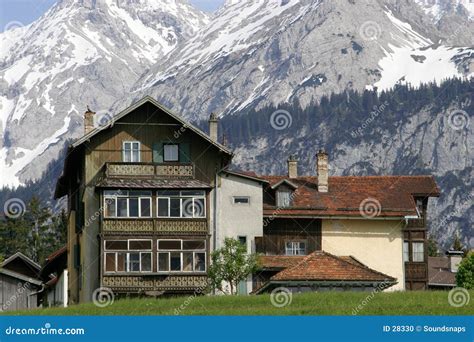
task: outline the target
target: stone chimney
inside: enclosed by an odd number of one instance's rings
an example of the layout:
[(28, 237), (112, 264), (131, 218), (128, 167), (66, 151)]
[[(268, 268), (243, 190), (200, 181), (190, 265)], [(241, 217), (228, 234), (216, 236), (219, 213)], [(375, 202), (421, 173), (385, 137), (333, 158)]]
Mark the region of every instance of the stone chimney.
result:
[(323, 149), (318, 152), (316, 156), (317, 160), (316, 171), (317, 169), (318, 181), (318, 191), (321, 192), (328, 192), (328, 155)]
[(463, 251), (459, 251), (449, 250), (451, 251), (447, 251), (446, 253), (449, 259), (450, 265), (450, 271), (454, 273), (457, 273), (459, 265), (462, 260), (464, 253)]
[(93, 128), (94, 130), (94, 116), (96, 113), (91, 111), (87, 105), (87, 109), (85, 113), (84, 114), (84, 134), (86, 134), (92, 130)]
[(297, 169), (298, 165), (298, 161), (295, 155), (290, 155), (287, 161), (288, 165), (288, 177), (291, 178), (297, 178), (298, 176), (298, 171)]
[(209, 120), (209, 135), (212, 140), (217, 142), (218, 140), (218, 118), (216, 114), (215, 113), (211, 113)]

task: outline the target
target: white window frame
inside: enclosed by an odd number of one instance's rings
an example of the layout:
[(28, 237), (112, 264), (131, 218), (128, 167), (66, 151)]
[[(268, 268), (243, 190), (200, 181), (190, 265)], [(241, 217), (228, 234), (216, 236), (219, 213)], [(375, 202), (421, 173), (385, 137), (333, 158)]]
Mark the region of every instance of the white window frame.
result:
[[(277, 190), (276, 193), (277, 201), (276, 206), (279, 207), (283, 208), (287, 208), (291, 206), (291, 200), (292, 192), (288, 190)], [(288, 203), (282, 204), (280, 204), (281, 198), (281, 194), (284, 194), (282, 193), (288, 194)]]
[[(179, 154), (180, 150), (179, 144), (175, 143), (164, 143), (163, 146), (163, 162), (179, 162), (180, 156)], [(170, 160), (169, 161), (166, 157), (165, 148), (167, 146), (175, 146), (177, 150), (177, 154), (176, 159)]]
[[(233, 196), (232, 198), (232, 202), (234, 205), (241, 206), (249, 206), (250, 204), (250, 196)], [(240, 202), (236, 202), (237, 199), (244, 199), (248, 201), (245, 203)]]
[(408, 262), (410, 261), (409, 248), (410, 243), (408, 241), (404, 241), (403, 244), (403, 260), (404, 262)]
[[(158, 239), (157, 242), (156, 261), (157, 259), (157, 273), (166, 274), (171, 273), (176, 274), (181, 273), (185, 274), (196, 273), (207, 273), (207, 241), (200, 239), (195, 239), (184, 240), (180, 239)], [(204, 249), (195, 250), (183, 249), (183, 241), (200, 241), (204, 242)], [(183, 271), (183, 253), (189, 253), (193, 252), (193, 258), (192, 265), (193, 269), (190, 271)], [(160, 250), (159, 245), (160, 241), (180, 241), (180, 249), (174, 249)], [(180, 271), (171, 270), (171, 253), (180, 253)], [(159, 271), (159, 254), (168, 254), (168, 271)], [(204, 270), (194, 270), (195, 266), (196, 254), (204, 254)]]
[[(104, 258), (103, 265), (103, 270), (104, 274), (126, 274), (153, 273), (153, 239), (119, 239), (115, 240), (109, 239), (111, 240), (103, 240), (103, 254)], [(106, 241), (127, 241), (127, 250), (106, 250)], [(150, 242), (150, 249), (145, 249), (139, 250), (135, 249), (131, 250), (130, 247), (130, 241), (146, 241)], [(130, 271), (130, 253), (139, 253), (139, 271)], [(114, 254), (115, 258), (115, 271), (106, 271), (106, 254)], [(150, 254), (151, 262), (151, 266), (149, 271), (142, 270), (142, 264), (141, 260), (142, 254)], [(125, 271), (117, 271), (118, 259), (118, 253), (125, 253)]]
[[(296, 256), (307, 255), (307, 242), (302, 240), (297, 240), (299, 241), (285, 241), (285, 255), (290, 256)], [(288, 244), (292, 244), (290, 248), (288, 248)], [(304, 248), (301, 248), (301, 244), (304, 244)], [(303, 253), (300, 252), (303, 251)]]
[[(207, 217), (207, 213), (206, 194), (204, 190), (202, 195), (182, 195), (182, 191), (179, 191), (179, 195), (171, 195), (167, 196), (163, 195), (157, 195), (156, 200), (156, 218), (179, 219), (192, 219), (201, 218), (203, 219)], [(193, 208), (195, 199), (202, 200), (203, 206), (203, 216), (195, 216), (194, 212), (192, 216), (183, 216), (183, 202), (192, 199), (193, 203)], [(180, 216), (176, 217), (171, 217), (170, 215), (171, 211), (171, 207), (170, 203), (172, 198), (180, 200)], [(159, 199), (167, 199), (168, 205), (168, 216), (160, 216), (159, 211)]]
[[(146, 195), (137, 196), (131, 195), (129, 191), (123, 191), (123, 194), (117, 195), (106, 195), (104, 191), (103, 196), (103, 205), (104, 211), (103, 209), (104, 215), (103, 213), (104, 218), (123, 219), (136, 218), (134, 219), (141, 218), (152, 218), (153, 214), (152, 201), (152, 192), (150, 191), (148, 196)], [(118, 216), (118, 200), (119, 198), (123, 199), (124, 197), (127, 201), (127, 216)], [(130, 198), (138, 198), (138, 216), (130, 216)], [(111, 199), (115, 201), (115, 216), (108, 216), (106, 210), (107, 200)], [(149, 216), (141, 216), (141, 200), (146, 198), (149, 202)]]
[[(123, 141), (122, 144), (122, 161), (128, 163), (137, 163), (141, 162), (141, 143), (138, 141)], [(125, 151), (127, 150), (126, 145), (129, 144), (130, 144), (130, 161), (126, 161), (125, 158)], [(137, 154), (138, 159), (137, 161), (133, 160), (134, 152), (138, 153)], [(138, 144), (138, 149), (136, 152), (133, 148), (133, 144)]]

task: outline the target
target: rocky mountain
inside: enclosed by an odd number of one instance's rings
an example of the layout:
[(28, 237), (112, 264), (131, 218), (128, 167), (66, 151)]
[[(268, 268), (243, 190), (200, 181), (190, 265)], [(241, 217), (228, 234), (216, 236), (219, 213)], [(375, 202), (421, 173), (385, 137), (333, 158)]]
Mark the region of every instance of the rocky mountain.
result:
[(208, 15), (192, 7), (184, 0), (61, 0), (39, 19), (30, 25), (9, 30), (0, 35), (0, 185), (15, 186), (28, 180), (39, 177), (51, 159), (57, 157), (66, 139), (83, 134), (82, 115), (88, 105), (98, 112), (105, 111), (118, 99), (126, 95), (130, 87), (142, 73), (181, 43), (188, 39), (209, 22)]
[(452, 76), (465, 77), (474, 74), (473, 48), (474, 25), (470, 18), (470, 12), (460, 2), (455, 9), (439, 7), (437, 21), (427, 8), (412, 1), (400, 0), (355, 1), (351, 0), (263, 0), (259, 1), (229, 1), (216, 14), (214, 20), (181, 48), (175, 50), (143, 76), (134, 88), (135, 94), (124, 102), (149, 94), (171, 107), (196, 119), (206, 117), (213, 111), (226, 114), (249, 108), (260, 108), (298, 100), (303, 107), (319, 100), (322, 95), (341, 92), (347, 89), (363, 90), (367, 88), (388, 89), (396, 84), (409, 83), (414, 85), (435, 80), (439, 82)]

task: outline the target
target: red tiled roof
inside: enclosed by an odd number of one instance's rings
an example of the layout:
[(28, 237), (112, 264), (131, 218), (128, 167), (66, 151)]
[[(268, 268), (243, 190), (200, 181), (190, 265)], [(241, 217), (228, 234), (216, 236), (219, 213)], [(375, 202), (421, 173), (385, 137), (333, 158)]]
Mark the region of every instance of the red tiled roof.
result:
[(50, 254), (45, 260), (49, 262), (56, 258), (62, 254), (67, 252), (67, 247), (66, 245), (64, 246)]
[(374, 281), (378, 282), (380, 281), (395, 282), (396, 279), (380, 272), (374, 270), (353, 259), (349, 262), (347, 257), (338, 257), (323, 251), (316, 251), (305, 257), (303, 259), (273, 276), (270, 280), (273, 281)]
[[(325, 193), (319, 192), (317, 186), (318, 182), (317, 177), (307, 177), (289, 178), (285, 176), (259, 176), (259, 178), (266, 180), (270, 183), (270, 187), (286, 179), (297, 186), (296, 192), (292, 199), (292, 206), (288, 208), (277, 208), (274, 203), (264, 203), (264, 216), (335, 216), (361, 216), (360, 206), (365, 202), (376, 203), (380, 217), (402, 217), (408, 215), (417, 215), (416, 206), (413, 196), (430, 197), (437, 197), (440, 193), (433, 176), (339, 176), (329, 177), (329, 191)], [(273, 194), (272, 189), (266, 188), (267, 193)]]
[(265, 269), (284, 269), (295, 265), (302, 261), (306, 256), (259, 256), (259, 262), (260, 266)]

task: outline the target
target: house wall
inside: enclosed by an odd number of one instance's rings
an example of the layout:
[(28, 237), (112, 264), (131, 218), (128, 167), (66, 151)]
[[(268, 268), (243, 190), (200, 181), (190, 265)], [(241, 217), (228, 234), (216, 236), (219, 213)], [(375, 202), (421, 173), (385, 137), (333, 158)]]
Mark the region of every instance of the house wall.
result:
[[(263, 236), (262, 215), (263, 211), (262, 204), (263, 206), (262, 197), (263, 195), (261, 183), (248, 179), (227, 174), (223, 174), (219, 177), (217, 193), (217, 240), (217, 248), (223, 247), (225, 237), (237, 238), (239, 236), (246, 236), (247, 240), (247, 250), (252, 253), (256, 252), (255, 241), (255, 236)], [(233, 204), (233, 196), (246, 196), (250, 197), (250, 204)], [(247, 293), (252, 292), (252, 280), (250, 276), (247, 282)]]
[(50, 289), (47, 295), (47, 301), (49, 307), (56, 306), (67, 307), (67, 295), (68, 271), (64, 270), (60, 275), (58, 281), (51, 290)]
[(388, 290), (405, 290), (405, 278), (403, 260), (403, 236), (402, 232), (403, 222), (394, 220), (335, 220), (324, 219), (322, 222), (322, 250), (338, 256), (347, 256), (351, 255), (369, 267), (375, 270), (396, 278), (398, 283)]

